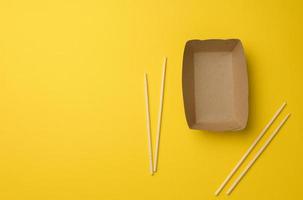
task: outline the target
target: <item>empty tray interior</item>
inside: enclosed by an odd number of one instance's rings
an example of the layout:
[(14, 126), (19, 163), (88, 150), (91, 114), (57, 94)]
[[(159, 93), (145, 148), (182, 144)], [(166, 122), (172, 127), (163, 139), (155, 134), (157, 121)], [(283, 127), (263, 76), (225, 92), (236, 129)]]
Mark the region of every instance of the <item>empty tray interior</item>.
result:
[(248, 87), (247, 79), (246, 64), (242, 46), (239, 40), (233, 39), (231, 40), (192, 40), (187, 43), (184, 54), (183, 73), (183, 91), (186, 115), (188, 123), (191, 128), (217, 131), (238, 130), (242, 129), (246, 126), (248, 111)]

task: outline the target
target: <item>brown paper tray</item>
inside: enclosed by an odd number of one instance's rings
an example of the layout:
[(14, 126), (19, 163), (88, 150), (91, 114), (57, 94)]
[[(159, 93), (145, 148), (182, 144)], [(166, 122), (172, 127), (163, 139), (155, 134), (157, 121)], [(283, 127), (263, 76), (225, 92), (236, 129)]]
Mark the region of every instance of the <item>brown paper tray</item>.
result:
[(187, 122), (191, 129), (215, 131), (230, 131), (241, 130), (245, 128), (248, 120), (248, 82), (246, 61), (241, 41), (237, 39), (219, 40), (221, 39), (211, 39), (209, 40), (191, 40), (187, 42), (185, 47), (183, 61), (182, 83), (183, 91), (184, 105)]

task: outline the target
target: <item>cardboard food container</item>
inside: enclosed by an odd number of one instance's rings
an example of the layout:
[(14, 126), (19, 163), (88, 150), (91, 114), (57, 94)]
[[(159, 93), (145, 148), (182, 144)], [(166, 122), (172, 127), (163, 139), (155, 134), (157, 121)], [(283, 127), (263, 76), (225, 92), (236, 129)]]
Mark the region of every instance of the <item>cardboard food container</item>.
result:
[(238, 39), (230, 39), (226, 40), (216, 39), (208, 40), (191, 40), (187, 42), (185, 47), (183, 61), (182, 81), (184, 105), (186, 118), (188, 125), (191, 129), (214, 131), (237, 131), (245, 128), (248, 120), (248, 82), (246, 61), (241, 41)]

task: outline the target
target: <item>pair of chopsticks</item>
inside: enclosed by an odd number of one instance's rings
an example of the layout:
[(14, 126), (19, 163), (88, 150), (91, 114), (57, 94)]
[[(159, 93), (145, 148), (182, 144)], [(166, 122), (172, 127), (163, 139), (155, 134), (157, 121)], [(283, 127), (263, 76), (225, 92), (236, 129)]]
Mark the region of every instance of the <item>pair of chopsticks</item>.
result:
[[(269, 122), (263, 129), (245, 153), (223, 182), (215, 192), (215, 196), (219, 195), (219, 194), (223, 189), (235, 173), (243, 163), (248, 156), (255, 147), (257, 144), (265, 134), (268, 129), (273, 123), (280, 114), (283, 109), (286, 105), (285, 101), (279, 109), (278, 109)], [(280, 129), (287, 120), (291, 114), (287, 114), (284, 118), (279, 124), (256, 154), (253, 158), (247, 165), (237, 178), (232, 184), (225, 194), (230, 195), (232, 192), (255, 162), (277, 134)]]
[(162, 117), (163, 105), (164, 90), (165, 80), (166, 70), (167, 58), (165, 58), (164, 61), (163, 65), (162, 78), (161, 88), (160, 97), (160, 105), (158, 115), (157, 138), (156, 136), (156, 147), (155, 151), (154, 164), (153, 166), (152, 144), (151, 133), (150, 119), (149, 102), (148, 82), (147, 75), (146, 73), (144, 74), (145, 88), (146, 111), (147, 134), (148, 138), (148, 146), (150, 165), (150, 172), (152, 176), (157, 170), (158, 161), (159, 149), (160, 138), (161, 126)]

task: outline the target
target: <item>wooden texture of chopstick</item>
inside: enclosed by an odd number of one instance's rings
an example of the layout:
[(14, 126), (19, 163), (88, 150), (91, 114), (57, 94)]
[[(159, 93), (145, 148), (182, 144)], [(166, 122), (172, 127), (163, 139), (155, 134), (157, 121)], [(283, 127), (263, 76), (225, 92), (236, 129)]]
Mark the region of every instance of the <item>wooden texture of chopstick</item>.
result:
[(149, 100), (148, 83), (147, 75), (145, 72), (144, 76), (145, 88), (145, 92), (146, 114), (147, 131), (148, 143), (148, 149), (150, 164), (150, 172), (152, 176), (153, 174), (153, 166), (152, 149), (151, 133), (150, 118), (149, 104)]
[(286, 105), (286, 103), (285, 101), (275, 113), (271, 119), (268, 123), (263, 129), (258, 136), (251, 145), (248, 149), (235, 166), (225, 179), (223, 182), (215, 192), (216, 197), (223, 189), (235, 173), (243, 163), (248, 156), (254, 148), (256, 145), (264, 135), (268, 129), (279, 115), (283, 109)]
[(288, 114), (281, 122), (277, 127), (266, 141), (262, 147), (259, 150), (254, 157), (248, 164), (245, 168), (233, 183), (230, 187), (226, 193), (226, 194), (230, 195), (231, 193), (241, 180), (248, 171), (259, 157), (277, 134), (283, 125), (287, 120), (289, 118), (290, 114)]
[(163, 65), (162, 78), (161, 86), (160, 99), (159, 109), (158, 116), (158, 122), (157, 131), (156, 142), (155, 151), (154, 162), (154, 166), (153, 171), (156, 172), (157, 170), (158, 161), (159, 153), (160, 134), (161, 130), (161, 123), (162, 119), (163, 103), (164, 92), (165, 80), (166, 70), (167, 58), (165, 58), (164, 61)]

